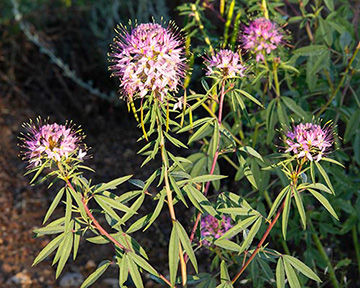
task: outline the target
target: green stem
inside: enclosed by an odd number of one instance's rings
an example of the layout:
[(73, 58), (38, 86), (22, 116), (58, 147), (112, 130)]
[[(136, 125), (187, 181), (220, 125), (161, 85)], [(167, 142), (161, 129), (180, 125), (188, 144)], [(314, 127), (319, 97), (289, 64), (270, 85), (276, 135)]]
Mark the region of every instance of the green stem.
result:
[(326, 261), (329, 273), (330, 279), (334, 288), (340, 288), (339, 282), (338, 282), (336, 278), (334, 269), (333, 268), (330, 260), (327, 254), (326, 253), (324, 248), (319, 238), (315, 232), (315, 231), (314, 227), (310, 218), (309, 217), (309, 222), (310, 226), (312, 229), (313, 230), (312, 235), (313, 240), (319, 252), (323, 259), (324, 260)]
[(277, 68), (278, 64), (274, 62), (273, 63), (273, 72), (274, 76), (275, 90), (277, 97), (280, 97), (280, 87), (278, 77)]
[[(170, 186), (168, 174), (168, 166), (165, 147), (165, 143), (164, 139), (163, 130), (161, 125), (158, 120), (160, 139), (160, 143), (161, 155), (164, 172), (164, 176), (165, 188), (167, 195), (167, 201), (170, 214), (172, 221), (173, 224), (177, 221), (176, 218), (173, 202), (172, 193)], [(182, 283), (183, 287), (186, 287), (187, 283), (187, 276), (186, 261), (185, 261), (181, 245), (179, 245), (179, 254), (181, 270), (182, 279)]]

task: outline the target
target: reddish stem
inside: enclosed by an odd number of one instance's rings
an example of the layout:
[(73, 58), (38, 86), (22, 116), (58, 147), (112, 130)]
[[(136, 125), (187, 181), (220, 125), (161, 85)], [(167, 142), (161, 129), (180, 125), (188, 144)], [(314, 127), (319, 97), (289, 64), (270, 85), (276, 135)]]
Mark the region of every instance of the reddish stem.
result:
[[(222, 120), (223, 107), (225, 95), (232, 87), (232, 86), (227, 90), (225, 92), (225, 80), (222, 81), (220, 100), (219, 104), (218, 119), (218, 123), (220, 128)], [(195, 236), (196, 230), (201, 218), (201, 212), (198, 212), (190, 237), (190, 242), (192, 242)], [(209, 174), (213, 175), (215, 169), (219, 154), (219, 147), (220, 141), (217, 146), (216, 152), (215, 152), (211, 168)], [(204, 192), (205, 197), (207, 195), (209, 190), (211, 181), (207, 181)], [(186, 253), (185, 257), (185, 261), (187, 260), (188, 256)], [(220, 130), (219, 133), (220, 135)]]
[[(99, 223), (93, 215), (88, 207), (86, 203), (85, 198), (82, 197), (82, 203), (85, 210), (87, 214), (92, 221), (94, 225), (101, 234), (102, 235), (109, 239), (110, 241), (121, 249), (126, 253), (127, 252), (133, 252), (121, 244), (104, 229)], [(158, 272), (158, 277), (164, 281), (169, 287), (173, 287), (168, 279), (164, 276), (159, 273)], [(71, 183), (66, 177), (65, 181), (68, 187), (76, 193), (78, 193), (77, 192)]]
[(247, 267), (251, 262), (254, 258), (261, 248), (267, 237), (277, 221), (280, 216), (285, 204), (285, 199), (282, 205), (278, 211), (275, 217), (272, 221), (262, 237), (256, 248), (252, 254), (241, 268), (232, 281), (232, 284), (234, 284), (239, 277), (240, 277)]

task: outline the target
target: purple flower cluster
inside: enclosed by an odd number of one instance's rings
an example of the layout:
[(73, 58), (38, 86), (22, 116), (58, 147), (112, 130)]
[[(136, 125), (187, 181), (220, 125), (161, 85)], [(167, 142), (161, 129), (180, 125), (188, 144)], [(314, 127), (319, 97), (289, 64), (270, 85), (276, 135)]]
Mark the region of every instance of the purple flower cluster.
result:
[(86, 154), (86, 149), (82, 150), (80, 147), (80, 141), (82, 140), (82, 136), (71, 128), (64, 125), (52, 124), (36, 125), (31, 123), (26, 126), (28, 132), (23, 140), (22, 148), (24, 148), (28, 151), (22, 153), (29, 162), (31, 167), (35, 167), (41, 165), (43, 159), (48, 159), (57, 161), (61, 161), (63, 157), (67, 159), (71, 154), (77, 153), (77, 157), (81, 160)]
[(333, 132), (331, 126), (327, 125), (326, 124), (323, 128), (319, 125), (311, 123), (303, 124), (301, 123), (293, 127), (293, 131), (289, 130), (286, 134), (287, 138), (285, 141), (288, 147), (285, 152), (293, 152), (299, 158), (305, 157), (312, 162), (315, 158), (316, 162), (321, 160), (322, 156), (328, 153), (333, 143)]
[(280, 32), (276, 24), (265, 18), (258, 18), (251, 22), (249, 26), (244, 28), (243, 34), (241, 36), (241, 40), (243, 44), (243, 48), (250, 51), (256, 55), (256, 61), (264, 60), (264, 53), (270, 54), (273, 49), (274, 51), (282, 41), (283, 36)]
[(214, 217), (210, 215), (206, 215), (201, 221), (201, 242), (206, 246), (211, 246), (212, 242), (213, 239), (217, 239), (219, 238), (227, 231), (232, 227), (231, 220), (231, 218), (223, 215), (222, 217), (222, 221), (220, 221)]
[(207, 71), (206, 75), (211, 76), (209, 75), (214, 75), (218, 74), (224, 78), (230, 78), (238, 76), (243, 77), (244, 75), (245, 68), (240, 62), (239, 54), (226, 49), (222, 49), (210, 58), (205, 60), (205, 63), (207, 67)]
[(137, 96), (141, 98), (152, 93), (162, 101), (169, 91), (176, 91), (181, 79), (184, 78), (186, 66), (184, 56), (183, 41), (174, 31), (171, 27), (165, 28), (158, 24), (154, 23), (145, 23), (133, 28), (130, 33), (124, 28), (116, 32), (121, 36), (114, 39), (114, 43), (111, 47), (113, 52), (108, 55), (112, 57), (110, 61), (115, 64), (108, 68), (113, 71), (112, 76), (118, 77), (121, 82), (120, 86), (123, 90), (124, 96), (130, 98)]

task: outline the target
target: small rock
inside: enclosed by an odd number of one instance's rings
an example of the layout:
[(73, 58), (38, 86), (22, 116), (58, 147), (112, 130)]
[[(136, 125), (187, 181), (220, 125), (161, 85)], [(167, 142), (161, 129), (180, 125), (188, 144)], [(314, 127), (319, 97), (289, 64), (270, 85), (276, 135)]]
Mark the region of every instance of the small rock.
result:
[(32, 282), (31, 278), (27, 272), (28, 271), (24, 270), (20, 272), (19, 272), (8, 280), (7, 283), (8, 284), (21, 284), (22, 287), (26, 287), (32, 284)]
[(61, 278), (59, 283), (60, 287), (71, 287), (73, 286), (78, 287), (82, 284), (84, 280), (82, 275), (80, 273), (68, 272), (67, 273), (66, 272), (62, 278)]
[(93, 270), (96, 266), (96, 264), (94, 260), (88, 260), (85, 265), (85, 269), (88, 270)]

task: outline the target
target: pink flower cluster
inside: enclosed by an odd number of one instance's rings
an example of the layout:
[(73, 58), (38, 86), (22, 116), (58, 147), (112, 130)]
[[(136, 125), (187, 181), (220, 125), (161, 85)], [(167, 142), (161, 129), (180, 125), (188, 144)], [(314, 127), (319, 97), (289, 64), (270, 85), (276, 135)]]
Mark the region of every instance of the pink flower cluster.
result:
[(239, 54), (226, 49), (222, 49), (214, 55), (205, 60), (205, 63), (207, 67), (207, 71), (206, 75), (213, 75), (220, 74), (221, 77), (226, 78), (230, 78), (238, 76), (243, 77), (244, 75), (245, 68), (240, 62)]
[(82, 138), (77, 132), (65, 125), (51, 124), (46, 124), (37, 126), (33, 123), (27, 125), (28, 132), (25, 136), (24, 142), (22, 147), (27, 150), (24, 154), (26, 159), (30, 162), (30, 166), (35, 167), (41, 165), (43, 159), (49, 159), (57, 161), (61, 161), (63, 157), (67, 158), (74, 153), (78, 153), (77, 156), (80, 160), (86, 155), (86, 148), (83, 152), (80, 148), (79, 143)]
[(211, 246), (212, 242), (213, 239), (217, 239), (219, 238), (227, 231), (232, 227), (231, 220), (231, 218), (223, 215), (222, 217), (222, 221), (220, 221), (214, 217), (210, 215), (206, 215), (201, 221), (201, 242), (206, 246)]
[(330, 149), (333, 143), (333, 133), (332, 128), (328, 125), (321, 128), (321, 126), (316, 124), (310, 123), (303, 124), (301, 123), (293, 127), (293, 131), (288, 131), (285, 135), (289, 138), (284, 141), (288, 147), (285, 152), (293, 152), (299, 158), (305, 157), (311, 161), (316, 160), (316, 162), (320, 161), (323, 155), (325, 155)]
[(244, 28), (243, 34), (241, 36), (241, 40), (243, 44), (243, 48), (250, 51), (256, 55), (256, 61), (264, 60), (264, 53), (270, 54), (273, 49), (274, 51), (282, 41), (283, 35), (279, 31), (279, 29), (276, 24), (265, 18), (258, 18), (251, 22), (249, 26)]
[(160, 25), (155, 23), (148, 23), (146, 24), (140, 24), (129, 32), (125, 28), (121, 28), (121, 32), (117, 31), (120, 37), (115, 38), (112, 47), (112, 52), (108, 55), (113, 58), (109, 60), (115, 64), (108, 68), (113, 71), (112, 76), (118, 77), (121, 82), (120, 86), (123, 90), (124, 96), (130, 98), (137, 96), (141, 98), (152, 93), (162, 101), (169, 91), (176, 91), (181, 79), (184, 78), (186, 66), (184, 56), (183, 42), (170, 26), (166, 29)]

